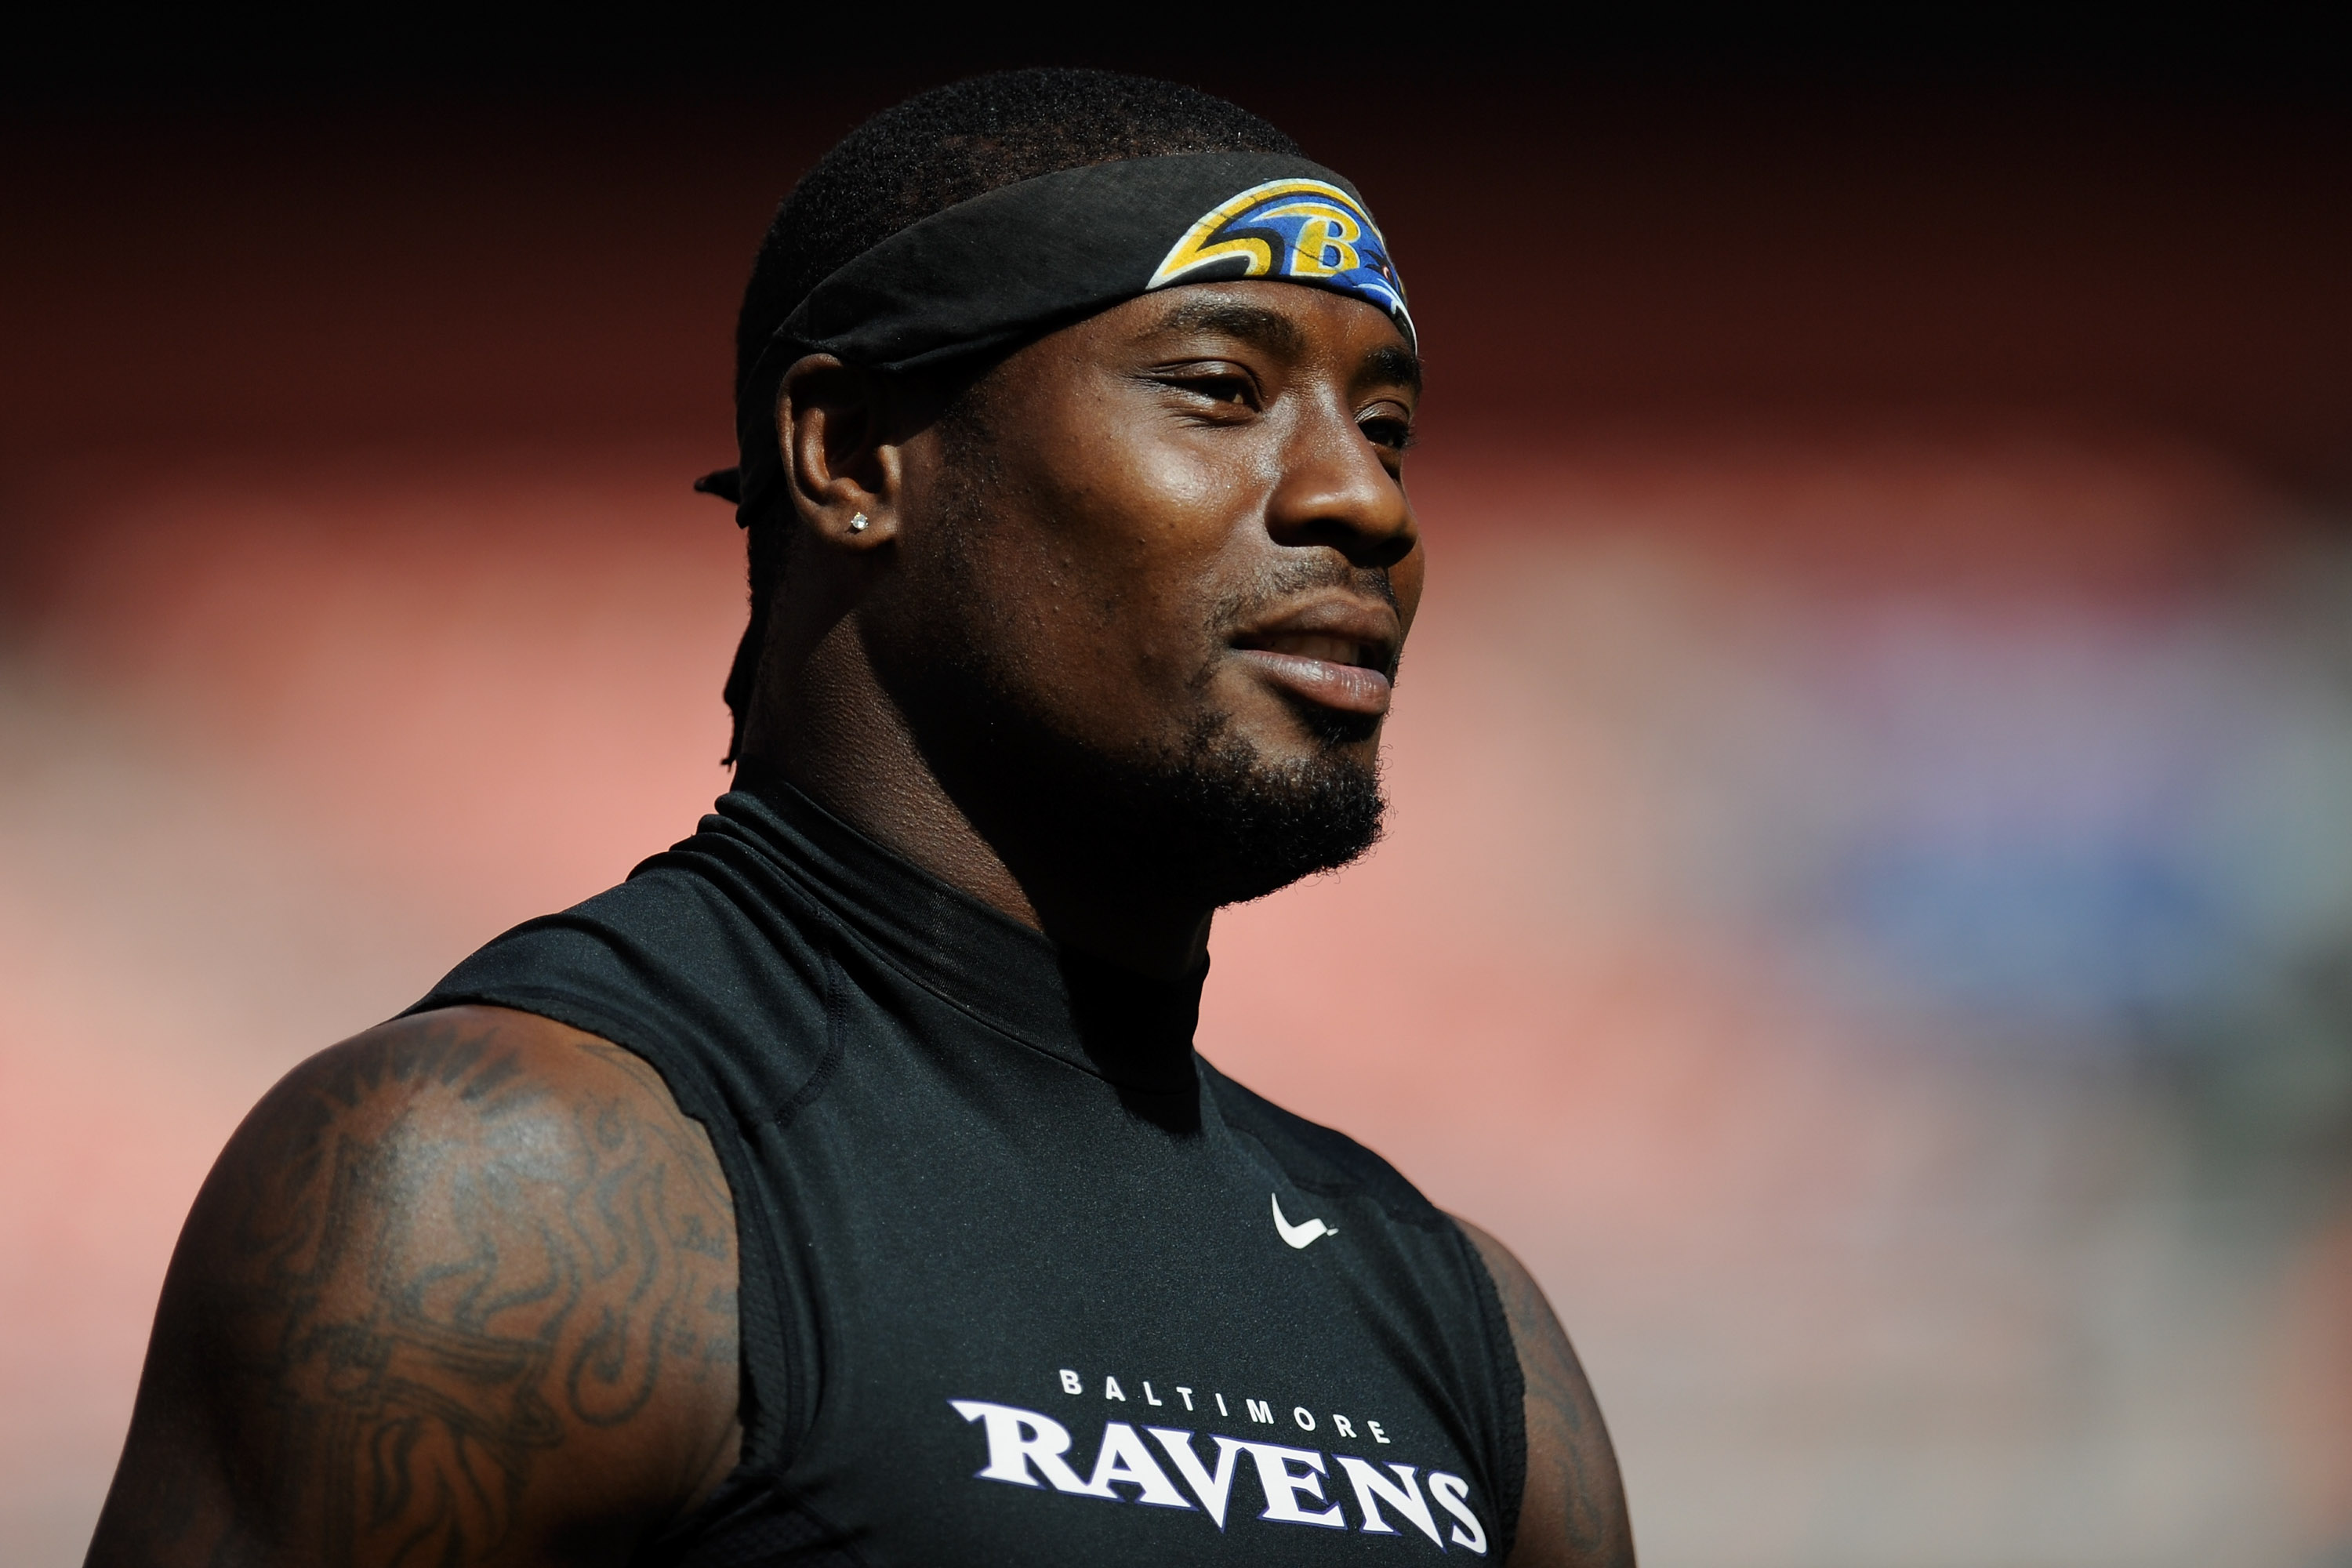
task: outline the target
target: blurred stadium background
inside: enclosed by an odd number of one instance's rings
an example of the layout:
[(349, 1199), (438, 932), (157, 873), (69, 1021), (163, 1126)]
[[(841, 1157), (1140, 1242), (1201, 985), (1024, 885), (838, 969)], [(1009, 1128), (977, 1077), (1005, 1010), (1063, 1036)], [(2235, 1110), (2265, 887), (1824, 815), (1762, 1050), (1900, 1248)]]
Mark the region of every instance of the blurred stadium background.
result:
[[(1433, 563), (1391, 731), (1392, 836), (1367, 864), (1221, 918), (1202, 1047), (1229, 1071), (1370, 1143), (1530, 1260), (1580, 1345), (1618, 1437), (1643, 1560), (1654, 1568), (2352, 1564), (2352, 123), (2329, 76), (2291, 49), (2215, 61), (2190, 38), (2150, 54), (1680, 53), (1655, 41), (1559, 65), (1447, 58), (1312, 83), (1208, 53), (1095, 57), (1200, 81), (1269, 114), (1365, 186), (1412, 283), (1433, 377), (1413, 479)], [(723, 780), (719, 684), (742, 613), (739, 535), (688, 479), (729, 459), (728, 331), (751, 246), (797, 171), (866, 111), (1001, 51), (782, 91), (750, 64), (604, 49), (586, 72), (319, 63), (288, 79), (216, 43), (186, 69), (152, 41), (127, 69), (22, 95), (1, 128), (0, 431), (0, 1559), (37, 1568), (78, 1563), (121, 1436), (161, 1269), (193, 1189), (242, 1110), (292, 1061), (395, 1010), (502, 926), (593, 892), (689, 826)]]

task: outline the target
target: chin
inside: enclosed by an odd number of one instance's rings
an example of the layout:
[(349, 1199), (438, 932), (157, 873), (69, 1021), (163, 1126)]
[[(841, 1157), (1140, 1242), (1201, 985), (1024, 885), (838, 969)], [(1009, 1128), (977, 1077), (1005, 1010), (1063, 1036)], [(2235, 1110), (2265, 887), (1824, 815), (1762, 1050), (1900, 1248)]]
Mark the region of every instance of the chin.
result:
[(1380, 838), (1386, 807), (1373, 739), (1339, 746), (1320, 741), (1290, 756), (1274, 754), (1221, 726), (1154, 767), (1139, 770), (1129, 779), (1134, 813), (1123, 837), (1132, 847), (1134, 873), (1163, 887), (1183, 889), (1203, 906), (1220, 906), (1255, 900), (1309, 876), (1340, 868), (1363, 856)]
[(991, 660), (967, 656), (927, 661), (902, 689), (941, 777), (987, 833), (1002, 830), (1097, 885), (1207, 909), (1248, 900), (1357, 859), (1380, 838), (1385, 808), (1378, 762), (1379, 717), (1289, 700), (1203, 701), (1187, 716), (1171, 718), (1159, 742), (1108, 746)]

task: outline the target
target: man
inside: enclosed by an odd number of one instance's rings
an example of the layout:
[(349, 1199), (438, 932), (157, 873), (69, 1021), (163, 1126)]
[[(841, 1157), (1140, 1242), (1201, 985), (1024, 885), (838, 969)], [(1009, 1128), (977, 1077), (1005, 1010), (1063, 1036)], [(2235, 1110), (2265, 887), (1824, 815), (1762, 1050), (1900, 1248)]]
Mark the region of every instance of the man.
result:
[(1212, 911), (1355, 858), (1378, 832), (1377, 742), (1423, 562), (1400, 473), (1421, 384), (1410, 315), (1382, 239), (1352, 188), (1242, 110), (1169, 84), (1090, 73), (1023, 71), (938, 89), (869, 121), (816, 167), (782, 206), (754, 268), (739, 342), (740, 471), (713, 478), (750, 531), (752, 613), (731, 677), (737, 784), (698, 833), (605, 895), (494, 941), (407, 1014), (305, 1062), (241, 1126), (199, 1197), (172, 1266), (125, 1454), (90, 1553), (93, 1563), (1307, 1563), (1460, 1552), (1528, 1565), (1631, 1562), (1614, 1459), (1577, 1363), (1531, 1279), (1492, 1238), (1443, 1216), (1376, 1156), (1234, 1086), (1192, 1050)]

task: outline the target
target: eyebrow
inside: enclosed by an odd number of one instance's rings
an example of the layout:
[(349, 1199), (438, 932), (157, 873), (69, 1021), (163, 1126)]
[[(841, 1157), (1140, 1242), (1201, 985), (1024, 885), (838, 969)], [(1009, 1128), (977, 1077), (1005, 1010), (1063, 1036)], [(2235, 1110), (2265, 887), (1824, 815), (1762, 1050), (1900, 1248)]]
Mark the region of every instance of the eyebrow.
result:
[(1406, 385), (1418, 394), (1423, 388), (1423, 362), (1417, 354), (1402, 347), (1384, 345), (1371, 351), (1365, 356), (1361, 369), (1367, 379)]
[[(1293, 321), (1275, 310), (1229, 300), (1208, 299), (1187, 301), (1172, 309), (1151, 329), (1154, 334), (1203, 331), (1219, 332), (1277, 354), (1296, 355), (1304, 350), (1304, 335)], [(1423, 363), (1417, 354), (1398, 345), (1383, 345), (1365, 354), (1359, 374), (1367, 380), (1406, 385), (1419, 393), (1423, 385)]]
[(1209, 331), (1246, 342), (1274, 353), (1295, 355), (1304, 348), (1304, 337), (1295, 321), (1269, 308), (1227, 300), (1208, 299), (1187, 301), (1173, 308), (1152, 329), (1155, 334)]

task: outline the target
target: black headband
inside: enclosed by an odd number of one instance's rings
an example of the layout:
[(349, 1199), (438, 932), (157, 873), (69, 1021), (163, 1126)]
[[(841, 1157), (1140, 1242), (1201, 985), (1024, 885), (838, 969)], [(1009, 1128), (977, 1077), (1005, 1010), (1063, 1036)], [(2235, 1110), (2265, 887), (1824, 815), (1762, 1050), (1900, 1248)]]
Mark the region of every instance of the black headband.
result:
[(1379, 231), (1352, 184), (1307, 159), (1281, 154), (1219, 153), (1139, 158), (1065, 170), (1001, 187), (918, 221), (863, 252), (819, 282), (774, 334), (738, 387), (740, 476), (709, 475), (696, 488), (725, 496), (734, 477), (740, 523), (751, 521), (781, 468), (772, 416), (777, 388), (788, 366), (807, 353), (830, 353), (851, 364), (888, 373), (921, 370), (1011, 345), (1038, 331), (1076, 321), (1154, 289), (1181, 284), (1258, 278), (1313, 285), (1361, 299), (1388, 313), (1411, 344), (1415, 337), (1399, 278)]

